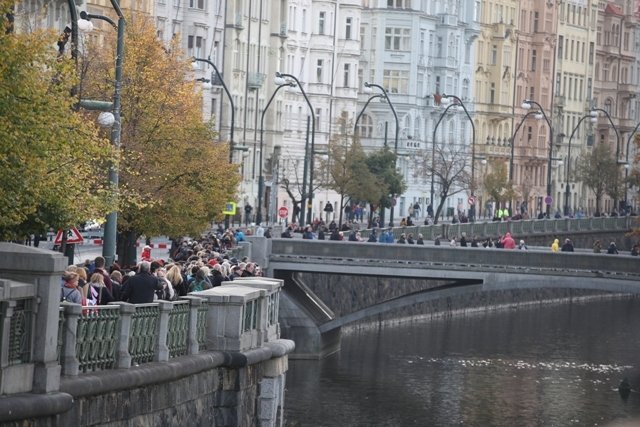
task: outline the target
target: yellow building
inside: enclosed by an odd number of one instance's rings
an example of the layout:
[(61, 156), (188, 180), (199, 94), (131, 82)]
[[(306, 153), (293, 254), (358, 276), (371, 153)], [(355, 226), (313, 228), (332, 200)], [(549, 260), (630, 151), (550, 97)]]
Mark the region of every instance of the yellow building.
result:
[[(518, 0), (496, 0), (483, 2), (479, 5), (480, 9), (476, 11), (481, 28), (477, 43), (474, 90), (476, 139), (476, 162), (480, 158), (487, 160), (489, 165), (496, 161), (508, 162), (511, 154), (510, 141), (514, 124), (513, 116), (515, 67), (516, 63), (516, 27), (519, 5)], [(480, 192), (479, 215), (489, 213), (487, 207), (488, 196)], [(481, 174), (478, 181), (482, 183), (482, 175), (488, 172), (485, 167), (480, 167)]]
[(576, 171), (577, 158), (593, 145), (593, 125), (588, 115), (593, 101), (593, 73), (595, 61), (595, 52), (598, 0), (567, 0), (558, 5), (558, 32), (556, 46), (555, 92), (554, 105), (554, 126), (558, 148), (557, 157), (562, 159), (561, 165), (554, 169), (556, 182), (560, 184), (555, 187), (554, 207), (566, 214), (572, 214), (579, 210), (585, 211), (589, 209), (588, 189), (570, 175)]

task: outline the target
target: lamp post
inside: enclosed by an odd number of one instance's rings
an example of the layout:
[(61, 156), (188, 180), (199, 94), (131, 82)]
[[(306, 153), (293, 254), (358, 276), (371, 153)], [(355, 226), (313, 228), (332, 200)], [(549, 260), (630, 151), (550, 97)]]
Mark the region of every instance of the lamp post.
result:
[[(475, 126), (473, 121), (465, 105), (461, 99), (457, 96), (453, 95), (449, 95), (443, 94), (440, 102), (450, 103), (450, 99), (454, 100), (456, 104), (462, 107), (468, 119), (471, 124), (472, 130), (472, 139), (471, 143), (472, 149), (471, 172), (471, 184), (470, 188), (472, 198), (475, 194)], [(470, 206), (470, 217), (469, 219), (472, 223), (475, 219), (475, 204)]]
[(286, 78), (293, 79), (300, 90), (309, 108), (312, 123), (311, 128), (311, 153), (309, 153), (308, 140), (305, 146), (304, 166), (303, 179), (303, 184), (300, 215), (300, 222), (302, 226), (306, 225), (304, 221), (305, 216), (304, 213), (306, 198), (304, 181), (306, 178), (306, 169), (308, 164), (310, 164), (309, 181), (308, 219), (311, 221), (313, 193), (313, 155), (315, 144), (315, 134), (316, 120), (314, 111), (306, 93), (299, 80), (291, 74), (276, 72), (276, 84), (281, 85), (286, 83)]
[(637, 131), (640, 126), (640, 122), (639, 122), (629, 136), (627, 140), (626, 147), (626, 152), (625, 159), (626, 163), (625, 168), (625, 210), (627, 209), (628, 203), (628, 183), (627, 185), (628, 178), (628, 174), (630, 166), (629, 161), (629, 147), (634, 135)]
[(434, 224), (437, 224), (438, 218), (437, 212), (434, 207), (435, 176), (435, 157), (436, 137), (436, 133), (439, 125), (450, 108), (451, 109), (457, 105), (452, 103), (445, 108), (445, 109), (441, 114), (435, 126), (433, 131), (432, 142), (432, 152), (431, 175), (431, 185), (430, 204), (434, 212)]
[(616, 134), (616, 150), (615, 154), (616, 166), (616, 172), (614, 184), (615, 188), (614, 201), (614, 210), (618, 211), (618, 173), (617, 166), (621, 164), (619, 159), (620, 143), (620, 135), (610, 116), (609, 112), (601, 108), (592, 108), (590, 113), (595, 113), (595, 117), (597, 117), (598, 112), (602, 112), (607, 118), (611, 126), (614, 130)]
[(570, 215), (570, 185), (569, 183), (570, 179), (571, 157), (571, 143), (575, 133), (579, 128), (581, 124), (585, 119), (589, 118), (592, 123), (597, 122), (597, 112), (591, 111), (590, 113), (581, 117), (574, 129), (573, 129), (568, 142), (568, 149), (567, 160), (566, 175), (565, 198), (564, 211), (564, 215), (566, 216)]
[(210, 59), (198, 58), (192, 58), (193, 63), (198, 62), (204, 62), (208, 64), (212, 67), (224, 90), (229, 100), (231, 108), (231, 123), (229, 147), (229, 164), (233, 163), (234, 141), (235, 114), (235, 108), (232, 96), (225, 83), (222, 77), (214, 63)]
[(278, 84), (275, 90), (263, 110), (261, 115), (260, 136), (259, 172), (260, 170), (258, 186), (258, 210), (256, 216), (256, 222), (259, 226), (262, 221), (262, 200), (264, 189), (263, 160), (264, 123), (264, 120), (266, 112), (279, 90), (285, 87), (294, 87), (297, 85), (292, 82), (287, 82), (282, 84)]
[[(118, 20), (117, 24), (111, 19), (105, 16), (90, 14), (83, 11), (80, 16), (83, 21), (87, 21), (91, 19), (98, 19), (106, 21), (117, 30), (117, 45), (116, 50), (115, 73), (113, 104), (112, 114), (114, 118), (103, 118), (105, 123), (112, 123), (111, 134), (110, 139), (112, 144), (116, 149), (120, 150), (121, 128), (121, 99), (122, 77), (122, 70), (124, 55), (124, 35), (126, 22), (123, 13), (117, 0), (111, 0), (112, 7), (118, 16)], [(109, 266), (115, 261), (117, 236), (117, 220), (118, 212), (115, 210), (108, 213), (106, 217), (103, 244), (102, 255), (105, 259), (105, 265)], [(109, 166), (109, 183), (116, 194), (118, 193), (119, 181), (119, 166), (117, 161)]]
[[(553, 131), (552, 124), (545, 112), (542, 106), (537, 102), (533, 100), (529, 100), (525, 99), (522, 104), (522, 108), (528, 110), (534, 105), (539, 109), (540, 113), (545, 120), (548, 126), (549, 130), (549, 150), (547, 170), (547, 177), (546, 194), (547, 198), (546, 202), (550, 201), (551, 197), (551, 171), (552, 167), (553, 139)], [(546, 212), (547, 218), (550, 218), (550, 211), (551, 205), (549, 202), (546, 206)]]
[[(380, 85), (373, 83), (365, 82), (364, 85), (366, 93), (370, 93), (374, 87), (380, 90), (383, 96), (389, 105), (393, 113), (396, 125), (395, 133), (394, 154), (397, 156), (399, 137), (399, 122), (397, 114), (395, 109), (392, 103), (389, 98), (386, 90)], [(390, 210), (390, 219), (389, 226), (393, 226), (394, 216), (394, 203), (393, 201)], [(394, 161), (394, 172), (396, 166)]]
[(368, 100), (366, 102), (363, 108), (358, 115), (355, 122), (354, 129), (354, 136), (357, 136), (359, 132), (358, 131), (358, 124), (366, 109), (370, 102), (377, 98), (384, 98), (384, 94), (377, 94), (370, 96)]

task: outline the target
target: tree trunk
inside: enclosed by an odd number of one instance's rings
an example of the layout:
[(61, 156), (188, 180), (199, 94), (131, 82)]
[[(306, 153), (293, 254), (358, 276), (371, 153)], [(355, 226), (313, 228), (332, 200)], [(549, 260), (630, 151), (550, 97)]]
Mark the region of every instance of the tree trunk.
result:
[(340, 211), (339, 218), (338, 229), (341, 229), (342, 225), (343, 214), (344, 208), (343, 203), (344, 205), (344, 196), (345, 195), (341, 194), (340, 203)]
[(117, 256), (118, 262), (122, 267), (131, 266), (135, 266), (137, 262), (137, 251), (136, 247), (137, 239), (137, 233), (131, 229), (122, 233), (118, 233), (117, 240)]

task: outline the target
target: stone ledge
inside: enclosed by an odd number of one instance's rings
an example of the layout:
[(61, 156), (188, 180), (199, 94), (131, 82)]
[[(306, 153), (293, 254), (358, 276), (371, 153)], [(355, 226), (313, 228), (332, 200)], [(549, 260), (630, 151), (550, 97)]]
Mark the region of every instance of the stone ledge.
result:
[(57, 393), (39, 394), (26, 393), (0, 397), (0, 422), (7, 422), (53, 416), (64, 413), (70, 410), (73, 404), (73, 397), (68, 393)]

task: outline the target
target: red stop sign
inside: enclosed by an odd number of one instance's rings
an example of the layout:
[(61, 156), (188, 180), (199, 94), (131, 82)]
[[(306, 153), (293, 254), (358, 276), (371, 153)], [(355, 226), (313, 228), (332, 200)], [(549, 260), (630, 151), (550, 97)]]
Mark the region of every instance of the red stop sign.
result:
[(289, 212), (287, 207), (285, 206), (283, 206), (278, 209), (278, 214), (280, 218), (287, 218)]

